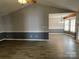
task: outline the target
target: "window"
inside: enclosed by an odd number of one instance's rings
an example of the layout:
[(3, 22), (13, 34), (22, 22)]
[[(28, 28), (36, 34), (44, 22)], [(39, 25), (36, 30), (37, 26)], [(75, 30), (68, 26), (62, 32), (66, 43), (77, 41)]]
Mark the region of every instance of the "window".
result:
[(64, 23), (64, 31), (69, 31), (69, 20), (65, 20)]
[(64, 31), (71, 34), (75, 34), (76, 30), (76, 17), (70, 17), (72, 18), (65, 19), (64, 22)]
[(71, 19), (70, 24), (70, 32), (71, 32), (75, 33), (75, 27), (76, 23), (75, 25), (76, 20), (75, 19)]

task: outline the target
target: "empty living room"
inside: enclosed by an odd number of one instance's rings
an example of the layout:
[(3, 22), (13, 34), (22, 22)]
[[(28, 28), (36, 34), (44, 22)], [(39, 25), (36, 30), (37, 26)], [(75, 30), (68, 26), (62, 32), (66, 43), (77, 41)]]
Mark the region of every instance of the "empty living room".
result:
[(79, 59), (79, 1), (77, 0), (0, 0), (0, 59)]

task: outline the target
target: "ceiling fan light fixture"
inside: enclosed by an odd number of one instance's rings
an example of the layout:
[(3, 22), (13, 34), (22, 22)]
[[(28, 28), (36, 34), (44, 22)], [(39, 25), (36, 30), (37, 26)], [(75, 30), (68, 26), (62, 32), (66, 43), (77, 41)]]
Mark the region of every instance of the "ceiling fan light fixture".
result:
[(23, 4), (27, 4), (29, 2), (26, 0), (18, 0), (18, 3)]
[(34, 0), (18, 0), (18, 3), (23, 4), (33, 4), (37, 2)]
[(27, 1), (31, 4), (35, 4), (36, 2), (36, 0), (29, 0)]

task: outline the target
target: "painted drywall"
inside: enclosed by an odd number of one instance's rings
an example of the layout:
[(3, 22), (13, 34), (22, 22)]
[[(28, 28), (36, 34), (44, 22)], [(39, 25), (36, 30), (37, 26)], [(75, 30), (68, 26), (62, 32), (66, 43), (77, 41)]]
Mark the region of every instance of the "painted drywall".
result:
[(4, 29), (4, 25), (5, 25), (3, 20), (1, 16), (0, 19), (0, 33), (4, 32), (5, 30)]
[(5, 29), (4, 26), (4, 22), (1, 16), (0, 17), (0, 42), (4, 37), (5, 39), (5, 34), (4, 33)]
[(76, 39), (79, 43), (79, 11), (76, 15)]
[(4, 21), (5, 25), (4, 25), (7, 39), (8, 38), (16, 38), (21, 39), (19, 38), (32, 39), (48, 39), (48, 27), (49, 23), (48, 25), (49, 21), (48, 16), (50, 13), (64, 13), (69, 12), (69, 11), (56, 8), (44, 5), (36, 4), (32, 5), (27, 6), (29, 7), (25, 7), (17, 11), (11, 13), (2, 17)]
[(12, 28), (11, 19), (9, 15), (4, 15), (6, 16), (2, 16), (3, 24), (4, 28), (4, 32), (8, 32), (12, 30)]
[[(60, 9), (47, 6), (43, 5), (35, 4), (36, 5), (31, 5), (20, 10), (14, 12), (8, 15), (10, 16), (10, 20), (5, 17), (3, 18), (7, 19), (7, 21), (6, 25), (8, 24), (9, 24), (9, 25), (5, 27), (7, 27), (8, 32), (48, 32), (48, 24), (49, 26), (48, 21), (48, 14), (53, 13), (64, 13), (62, 12), (66, 13), (64, 12), (70, 12), (65, 10)], [(12, 25), (10, 26), (9, 26), (10, 24)], [(10, 29), (10, 27), (11, 27), (11, 28)]]

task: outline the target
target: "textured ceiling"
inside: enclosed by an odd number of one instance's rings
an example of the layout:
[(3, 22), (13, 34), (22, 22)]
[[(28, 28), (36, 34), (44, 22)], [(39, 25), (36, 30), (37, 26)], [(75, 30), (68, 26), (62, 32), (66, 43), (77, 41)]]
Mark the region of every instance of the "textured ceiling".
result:
[[(79, 0), (37, 0), (37, 2), (42, 4), (47, 5), (54, 7), (65, 9), (71, 10), (74, 11), (79, 11)], [(16, 10), (21, 8), (25, 6), (18, 4), (20, 3), (17, 2), (17, 0), (0, 0), (0, 15), (4, 15)], [(26, 6), (28, 5), (24, 5)]]

